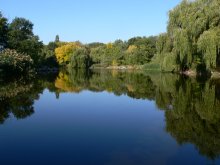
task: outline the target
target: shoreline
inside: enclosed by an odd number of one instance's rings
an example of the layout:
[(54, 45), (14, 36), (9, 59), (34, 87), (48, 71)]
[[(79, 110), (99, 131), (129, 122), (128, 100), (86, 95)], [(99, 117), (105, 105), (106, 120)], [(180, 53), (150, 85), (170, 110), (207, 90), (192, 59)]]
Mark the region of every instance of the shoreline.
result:
[(92, 66), (88, 69), (99, 69), (114, 70), (143, 70), (143, 66), (139, 65), (135, 65), (133, 66), (129, 65), (125, 66), (127, 65), (123, 65), (119, 66), (105, 66), (107, 67), (101, 66)]
[[(111, 70), (117, 70), (121, 71), (132, 70), (137, 70), (148, 71), (164, 73), (174, 73), (187, 76), (190, 77), (194, 77), (201, 76), (201, 73), (200, 75), (193, 70), (188, 70), (183, 72), (179, 72), (163, 71), (151, 69), (145, 69), (144, 70), (143, 65), (138, 65), (130, 66), (132, 65), (125, 66), (127, 65), (123, 65), (119, 66), (109, 66), (105, 67), (101, 66), (92, 66), (88, 69), (94, 70), (98, 69)], [(220, 72), (216, 71), (211, 71), (210, 76), (209, 74), (210, 79), (220, 79)]]

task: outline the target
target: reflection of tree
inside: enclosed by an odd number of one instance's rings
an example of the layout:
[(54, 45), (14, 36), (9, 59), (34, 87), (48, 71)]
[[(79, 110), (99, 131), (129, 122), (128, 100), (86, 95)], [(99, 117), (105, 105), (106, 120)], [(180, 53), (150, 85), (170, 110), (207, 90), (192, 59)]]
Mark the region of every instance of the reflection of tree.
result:
[(219, 82), (209, 80), (205, 83), (200, 83), (193, 79), (186, 78), (177, 76), (163, 75), (156, 81), (154, 81), (155, 77), (151, 77), (153, 81), (156, 85), (156, 103), (159, 108), (165, 110), (166, 122), (166, 130), (177, 140), (179, 144), (187, 143), (191, 143), (195, 145), (201, 154), (205, 155), (210, 158), (214, 159), (220, 155), (220, 104), (219, 93), (220, 89)]
[(119, 95), (125, 94), (132, 98), (143, 99), (153, 99), (161, 110), (165, 110), (166, 122), (166, 129), (180, 144), (187, 143), (191, 143), (195, 145), (201, 154), (214, 159), (220, 155), (220, 97), (220, 89), (219, 82), (209, 80), (206, 82), (199, 82), (193, 79), (170, 74), (148, 74), (141, 72), (103, 71), (97, 71), (91, 74), (81, 71), (71, 71), (73, 72), (60, 73), (60, 76), (56, 80), (56, 86), (62, 91), (79, 92), (85, 89), (93, 91), (107, 91)]
[(155, 95), (155, 87), (150, 77), (143, 74), (144, 73), (126, 72), (108, 71), (92, 72), (94, 73), (84, 71), (82, 70), (77, 70), (79, 71), (63, 72), (59, 73), (59, 75), (55, 82), (55, 86), (61, 90), (61, 91), (70, 92), (76, 92), (76, 93), (80, 92), (85, 89), (90, 90), (95, 92), (100, 91), (106, 91), (114, 93), (115, 95), (119, 95), (126, 94), (131, 97), (139, 99), (140, 98), (144, 99), (142, 98), (154, 99)]
[(85, 88), (86, 88), (87, 84), (87, 72), (84, 70), (72, 70), (72, 71), (67, 73), (67, 72), (64, 71), (59, 73), (59, 74), (55, 82), (55, 86), (62, 91), (69, 92), (73, 92), (77, 93), (81, 91)]
[(165, 114), (166, 114), (166, 127), (168, 132), (181, 144), (189, 142), (196, 145), (200, 153), (209, 157), (213, 159), (220, 155), (220, 110), (220, 100), (216, 99), (216, 91), (218, 91), (217, 86), (208, 82), (205, 84), (201, 84), (193, 82), (189, 79), (188, 80), (182, 81), (182, 85), (177, 87), (174, 98), (172, 98), (172, 110), (167, 110)]
[(18, 119), (22, 119), (27, 117), (33, 114), (34, 113), (33, 102), (32, 100), (26, 100), (26, 101), (19, 104), (19, 101), (15, 99), (9, 99), (6, 101), (0, 101), (0, 123), (4, 123), (5, 120), (12, 114)]
[(33, 101), (27, 96), (29, 95), (24, 96), (25, 93), (29, 93), (32, 87), (33, 87), (33, 83), (25, 83), (25, 81), (20, 79), (20, 80), (2, 83), (0, 87), (0, 122), (2, 123), (9, 117), (11, 113), (18, 119), (20, 118), (24, 118), (30, 115), (34, 112), (32, 107)]
[(29, 83), (30, 84), (22, 84), (21, 80), (20, 82), (16, 81), (13, 81), (13, 82), (1, 84), (0, 87), (0, 98), (2, 99), (7, 98), (11, 98), (19, 94), (19, 93), (23, 93), (27, 92), (31, 89), (33, 84)]
[(20, 78), (16, 80), (7, 81), (3, 83), (0, 84), (0, 123), (4, 123), (5, 120), (10, 117), (12, 113), (14, 117), (18, 119), (22, 119), (27, 117), (33, 114), (34, 113), (34, 109), (33, 105), (35, 100), (39, 98), (39, 94), (43, 91), (43, 89), (47, 87), (49, 89), (53, 90), (54, 86), (54, 85), (53, 81), (49, 83), (45, 79), (41, 78), (42, 79), (36, 78), (32, 79), (32, 81), (22, 78)]

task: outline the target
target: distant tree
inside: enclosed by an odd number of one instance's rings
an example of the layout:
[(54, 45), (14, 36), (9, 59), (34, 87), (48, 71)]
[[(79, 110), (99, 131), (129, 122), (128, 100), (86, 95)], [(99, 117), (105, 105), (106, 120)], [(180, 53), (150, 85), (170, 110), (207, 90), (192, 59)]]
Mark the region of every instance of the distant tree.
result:
[(90, 49), (100, 47), (100, 46), (104, 46), (105, 44), (104, 43), (94, 42), (86, 45), (86, 47), (87, 45)]
[(151, 61), (152, 57), (156, 54), (156, 43), (157, 37), (152, 36), (150, 37), (136, 37), (129, 39), (127, 45), (128, 43), (128, 47), (127, 49), (125, 58), (127, 59), (126, 62), (127, 64), (134, 65), (142, 65), (147, 63)]
[(85, 47), (80, 47), (76, 49), (71, 56), (70, 63), (70, 67), (75, 68), (79, 68), (86, 69), (90, 67), (91, 65), (91, 60), (89, 54), (89, 50)]
[(57, 42), (49, 42), (47, 46), (48, 50), (55, 51), (55, 49), (59, 46), (55, 43)]
[(72, 43), (68, 43), (55, 49), (55, 53), (56, 57), (57, 60), (60, 65), (64, 65), (69, 64), (71, 57), (76, 50), (76, 49), (80, 47), (82, 45), (78, 42), (70, 42)]
[(7, 22), (8, 20), (4, 17), (3, 16), (0, 11), (0, 50), (7, 46), (7, 40), (8, 26), (8, 22)]
[(134, 37), (128, 40), (128, 45), (140, 45), (140, 42), (142, 42), (142, 37)]
[(104, 57), (105, 59), (105, 53), (104, 55), (105, 51), (105, 45), (97, 47), (94, 48), (91, 48), (90, 53), (90, 57), (91, 57), (94, 64), (99, 64), (103, 63)]
[(55, 39), (55, 43), (56, 43), (60, 42), (59, 35), (56, 35)]

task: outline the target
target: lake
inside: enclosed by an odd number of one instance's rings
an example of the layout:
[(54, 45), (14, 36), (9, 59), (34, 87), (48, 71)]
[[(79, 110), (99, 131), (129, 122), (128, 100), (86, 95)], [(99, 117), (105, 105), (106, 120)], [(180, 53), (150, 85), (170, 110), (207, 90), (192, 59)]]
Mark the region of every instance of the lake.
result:
[(2, 78), (0, 82), (0, 152), (1, 164), (24, 164), (31, 165), (35, 164), (94, 165), (133, 165), (156, 164), (220, 164), (220, 80), (205, 80), (185, 77), (173, 74), (148, 73), (139, 71), (112, 71), (100, 70), (94, 71), (74, 70), (68, 72), (63, 70), (60, 73), (10, 79)]

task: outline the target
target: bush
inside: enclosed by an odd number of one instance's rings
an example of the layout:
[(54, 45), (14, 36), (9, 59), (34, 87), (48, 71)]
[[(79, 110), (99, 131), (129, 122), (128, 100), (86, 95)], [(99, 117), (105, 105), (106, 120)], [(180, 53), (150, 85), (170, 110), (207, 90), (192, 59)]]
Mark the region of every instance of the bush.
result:
[(21, 72), (26, 72), (30, 70), (33, 64), (33, 62), (32, 58), (28, 55), (20, 53), (18, 53), (14, 50), (6, 49), (0, 52), (0, 70), (6, 71)]

